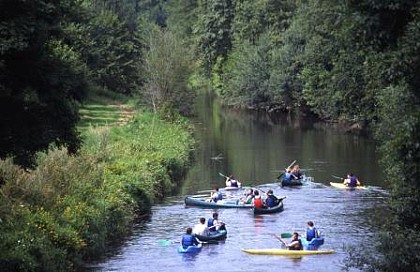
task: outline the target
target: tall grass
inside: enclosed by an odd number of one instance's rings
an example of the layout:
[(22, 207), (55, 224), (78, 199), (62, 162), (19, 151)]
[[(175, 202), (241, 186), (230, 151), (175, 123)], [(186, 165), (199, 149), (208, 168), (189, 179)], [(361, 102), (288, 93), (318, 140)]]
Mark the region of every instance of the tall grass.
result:
[(66, 271), (79, 269), (84, 260), (96, 257), (105, 251), (108, 241), (125, 236), (134, 219), (149, 212), (152, 203), (170, 192), (189, 164), (191, 147), (194, 143), (186, 123), (180, 119), (172, 124), (168, 124), (150, 112), (142, 112), (136, 114), (127, 125), (120, 127), (102, 127), (86, 130), (84, 144), (77, 156), (71, 156), (63, 149), (51, 148), (49, 152), (38, 154), (37, 160), (38, 166), (34, 171), (27, 172), (14, 165), (10, 159), (0, 161), (0, 266), (3, 271)]

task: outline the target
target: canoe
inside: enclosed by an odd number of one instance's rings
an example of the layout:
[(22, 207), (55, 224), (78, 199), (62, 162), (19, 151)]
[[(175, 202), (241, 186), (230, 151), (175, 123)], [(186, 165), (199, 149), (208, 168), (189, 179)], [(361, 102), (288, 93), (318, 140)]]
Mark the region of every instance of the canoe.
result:
[(280, 186), (284, 187), (285, 186), (301, 186), (308, 182), (312, 182), (313, 181), (313, 177), (308, 177), (310, 176), (303, 175), (301, 179), (297, 179), (287, 180), (283, 179), (277, 180)]
[(346, 185), (345, 185), (342, 183), (338, 183), (330, 182), (330, 184), (331, 186), (336, 188), (349, 190), (362, 189), (367, 189), (367, 187), (366, 186), (362, 186), (350, 187)]
[(223, 189), (226, 191), (233, 191), (238, 190), (243, 188), (240, 186), (236, 187), (232, 186), (227, 186)]
[(203, 198), (195, 198), (190, 196), (186, 196), (184, 200), (186, 206), (197, 206), (207, 208), (253, 208), (252, 204), (244, 204), (239, 201), (239, 200), (235, 199), (231, 199), (221, 200), (215, 203), (216, 202), (209, 202), (207, 201)]
[(212, 241), (218, 241), (226, 239), (227, 235), (227, 231), (225, 230), (220, 230), (218, 231), (212, 232), (211, 231), (209, 236), (204, 236), (196, 234), (195, 235), (195, 236), (198, 240), (203, 242)]
[(331, 254), (335, 252), (332, 250), (297, 250), (279, 249), (275, 248), (273, 249), (240, 249), (244, 252), (249, 253), (247, 254), (266, 255), (277, 255), (292, 256), (312, 255), (327, 254)]
[(178, 253), (197, 253), (201, 251), (202, 245), (203, 244), (199, 244), (197, 245), (189, 246), (186, 248), (182, 247), (184, 246), (179, 246), (178, 249)]
[(305, 239), (307, 238), (302, 238), (300, 239), (303, 247), (306, 250), (318, 250), (320, 246), (324, 244), (324, 238), (322, 237), (318, 238), (314, 238), (309, 242)]
[(281, 184), (278, 184), (283, 187), (286, 186), (300, 186), (304, 184), (304, 180), (303, 179), (293, 180), (283, 180), (285, 179), (277, 181)]
[(254, 207), (253, 209), (253, 213), (256, 215), (261, 214), (270, 214), (277, 213), (283, 211), (283, 201), (280, 201), (278, 205), (270, 208), (258, 208)]

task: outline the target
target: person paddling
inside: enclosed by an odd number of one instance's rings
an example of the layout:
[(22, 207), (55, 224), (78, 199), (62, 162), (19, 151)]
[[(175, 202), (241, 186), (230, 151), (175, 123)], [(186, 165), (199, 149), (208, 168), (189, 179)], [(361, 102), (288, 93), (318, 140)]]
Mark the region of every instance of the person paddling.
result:
[(223, 195), (222, 194), (219, 190), (219, 188), (216, 184), (214, 187), (214, 190), (211, 192), (210, 197), (211, 198), (210, 201), (216, 202), (223, 199)]
[(226, 187), (240, 187), (241, 183), (231, 174), (228, 178), (227, 176), (225, 183)]
[(353, 173), (349, 173), (347, 176), (346, 180), (345, 178), (343, 184), (349, 187), (356, 187), (361, 185), (360, 181), (358, 179)]
[(292, 236), (292, 239), (290, 243), (285, 242), (283, 239), (279, 238), (280, 241), (290, 250), (303, 250), (303, 246), (299, 238), (299, 234), (296, 232), (294, 232)]
[(280, 198), (278, 198), (273, 194), (273, 190), (269, 189), (266, 194), (267, 196), (266, 200), (265, 201), (265, 205), (267, 208), (271, 208), (276, 206), (280, 203), (279, 202), (286, 198), (285, 196)]
[(219, 221), (218, 218), (219, 214), (216, 212), (214, 212), (212, 218), (208, 219), (207, 224), (207, 226), (210, 232), (212, 232), (220, 230), (226, 230), (225, 225), (224, 223)]
[(195, 236), (193, 235), (192, 234), (192, 229), (193, 228), (189, 227), (186, 229), (186, 233), (182, 236), (181, 244), (184, 249), (185, 249), (189, 246), (198, 245), (199, 243)]

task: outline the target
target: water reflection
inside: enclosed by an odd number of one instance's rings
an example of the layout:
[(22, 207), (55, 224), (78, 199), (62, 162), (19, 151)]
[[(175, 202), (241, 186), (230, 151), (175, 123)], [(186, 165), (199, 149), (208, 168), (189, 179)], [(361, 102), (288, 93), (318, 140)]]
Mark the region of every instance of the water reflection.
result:
[[(197, 136), (200, 140), (195, 163), (178, 193), (162, 204), (154, 206), (151, 219), (136, 230), (131, 240), (106, 262), (96, 265), (92, 270), (101, 271), (153, 271), (159, 270), (170, 271), (249, 271), (257, 268), (267, 271), (340, 271), (347, 256), (346, 249), (352, 246), (357, 248), (362, 242), (365, 247), (371, 245), (370, 240), (380, 222), (372, 220), (373, 216), (383, 211), (387, 194), (383, 187), (382, 174), (378, 165), (374, 142), (368, 138), (344, 134), (307, 119), (294, 119), (288, 116), (273, 120), (264, 115), (254, 115), (223, 109), (210, 96), (200, 102), (197, 124)], [(250, 209), (222, 209), (218, 210), (184, 207), (183, 196), (212, 188), (215, 183), (223, 188), (224, 180), (219, 173), (234, 173), (245, 186), (257, 187), (265, 191), (271, 188), (276, 196), (288, 196), (284, 201), (284, 211), (278, 214), (254, 216)], [(281, 244), (273, 235), (285, 232), (303, 233), (309, 220), (313, 221), (318, 229), (324, 234), (325, 242), (322, 249), (333, 249), (336, 254), (320, 256), (307, 256), (295, 259), (279, 256), (254, 256), (242, 252), (240, 248), (281, 248)], [(185, 255), (177, 253), (177, 246), (186, 228), (194, 225), (200, 217), (210, 218), (216, 210), (219, 214), (219, 218), (226, 223), (228, 234), (226, 241), (215, 245), (206, 245), (197, 255)], [(300, 188), (280, 187), (274, 181), (280, 172), (294, 160), (316, 181)], [(329, 186), (329, 181), (335, 181), (331, 175), (342, 176), (348, 171), (355, 172), (363, 182), (370, 186), (369, 190), (349, 191), (336, 189)], [(161, 239), (172, 241), (167, 245), (158, 244)]]

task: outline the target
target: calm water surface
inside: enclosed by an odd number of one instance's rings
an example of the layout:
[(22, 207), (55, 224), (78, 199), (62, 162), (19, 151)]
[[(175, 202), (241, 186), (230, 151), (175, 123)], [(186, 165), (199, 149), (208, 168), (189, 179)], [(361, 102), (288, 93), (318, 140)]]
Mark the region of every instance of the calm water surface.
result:
[[(295, 120), (285, 117), (273, 121), (264, 115), (249, 114), (221, 109), (218, 103), (210, 97), (203, 97), (198, 105), (197, 134), (199, 142), (195, 164), (176, 195), (153, 207), (151, 220), (137, 225), (131, 239), (115, 250), (107, 260), (89, 267), (95, 271), (252, 271), (256, 269), (264, 271), (339, 271), (345, 269), (344, 260), (348, 257), (347, 248), (369, 244), (377, 228), (378, 221), (372, 220), (374, 214), (381, 211), (387, 196), (373, 141), (363, 137), (343, 134), (309, 120)], [(216, 183), (222, 187), (224, 180), (219, 174), (234, 173), (244, 185), (256, 187), (264, 191), (272, 188), (277, 196), (288, 196), (284, 201), (285, 210), (279, 214), (255, 216), (248, 209), (218, 209), (220, 219), (227, 224), (228, 238), (217, 245), (206, 245), (198, 255), (184, 255), (176, 253), (177, 244), (186, 228), (197, 223), (200, 217), (210, 218), (214, 210), (189, 207), (184, 206), (183, 197), (188, 194), (196, 194), (209, 189)], [(261, 256), (244, 254), (240, 248), (281, 248), (281, 243), (272, 235), (292, 231), (304, 232), (307, 220), (312, 220), (325, 237), (325, 243), (320, 249), (334, 249), (335, 255), (307, 256), (297, 259), (279, 256)], [(314, 178), (314, 182), (299, 188), (282, 188), (274, 182), (282, 168), (290, 164), (295, 159), (306, 174)], [(366, 190), (348, 191), (336, 189), (329, 186), (330, 181), (338, 181), (330, 175), (342, 176), (348, 171), (352, 171), (370, 188)], [(164, 245), (163, 241), (172, 241)]]

